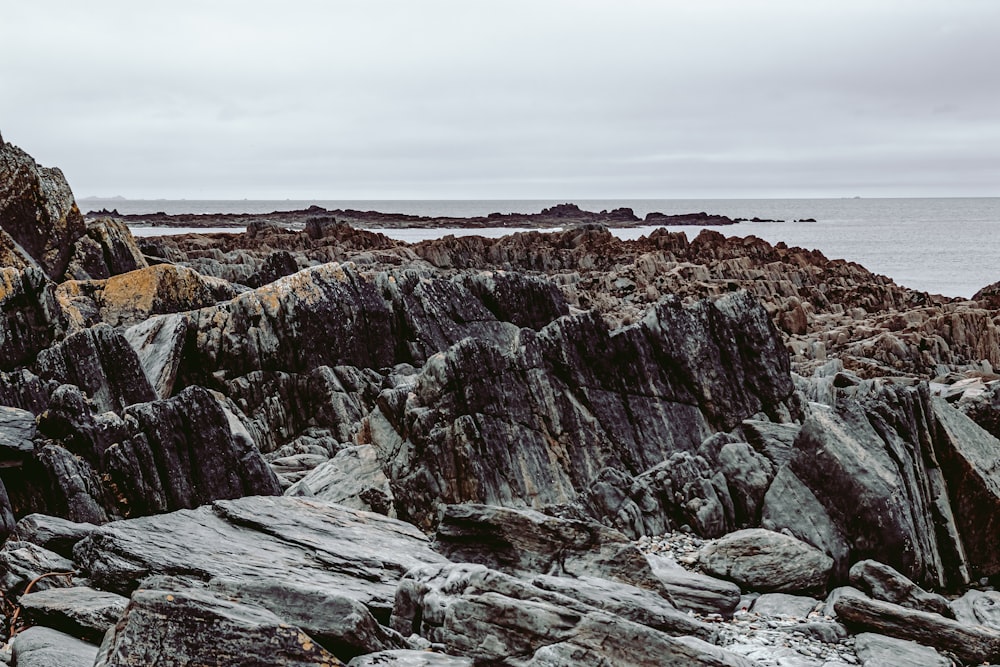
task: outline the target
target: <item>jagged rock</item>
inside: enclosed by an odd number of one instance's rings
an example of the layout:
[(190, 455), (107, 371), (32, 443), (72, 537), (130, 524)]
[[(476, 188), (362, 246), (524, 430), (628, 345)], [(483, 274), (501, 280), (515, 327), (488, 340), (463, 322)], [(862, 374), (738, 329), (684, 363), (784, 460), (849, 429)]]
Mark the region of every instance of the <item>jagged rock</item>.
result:
[(739, 604), (741, 597), (740, 588), (734, 583), (687, 570), (668, 559), (661, 556), (648, 555), (647, 559), (652, 567), (654, 575), (659, 579), (668, 598), (680, 609), (701, 614), (719, 614), (725, 617), (731, 616)]
[(660, 585), (644, 556), (624, 535), (597, 523), (563, 519), (545, 515), (534, 511), (472, 504), (445, 506), (434, 544), (436, 549), (453, 561), (478, 563), (503, 572), (553, 574), (569, 576), (595, 576), (614, 580), (657, 591)]
[(0, 370), (0, 405), (22, 409), (38, 415), (47, 409), (51, 393), (59, 386), (56, 382), (42, 380), (25, 368), (9, 373)]
[(39, 626), (28, 628), (16, 635), (11, 643), (13, 664), (19, 667), (93, 667), (98, 651), (98, 647), (57, 630)]
[(946, 616), (952, 616), (948, 600), (942, 596), (925, 591), (900, 573), (888, 566), (873, 560), (863, 560), (852, 566), (849, 573), (851, 584), (871, 597), (914, 609), (940, 614)]
[[(603, 468), (612, 467), (633, 473), (648, 470), (676, 453), (695, 450), (715, 430), (729, 430), (745, 418), (763, 411), (789, 416), (785, 404), (792, 390), (784, 351), (762, 307), (745, 294), (739, 293), (685, 307), (677, 300), (663, 300), (637, 325), (613, 332), (593, 313), (560, 319), (536, 333), (522, 328), (515, 343), (502, 348), (469, 338), (427, 362), (402, 404), (380, 405), (363, 427), (358, 439), (377, 445), (386, 460), (395, 460), (390, 475), (397, 493), (409, 499), (404, 517), (426, 527), (433, 524), (436, 504), (473, 501), (495, 504), (561, 504), (575, 501), (578, 489), (588, 488)], [(509, 442), (518, 442), (517, 459), (512, 459)]]
[(330, 460), (322, 464), (286, 490), (285, 495), (312, 496), (357, 509), (376, 512), (394, 517), (396, 513), (393, 503), (393, 493), (388, 480), (382, 470), (376, 449), (369, 445), (347, 447), (340, 451)]
[(950, 615), (963, 624), (971, 626), (982, 626), (995, 631), (1000, 631), (1000, 592), (992, 591), (969, 590), (962, 596), (950, 602)]
[(343, 661), (361, 654), (409, 647), (404, 639), (379, 625), (368, 609), (360, 602), (332, 591), (279, 579), (228, 579), (219, 578), (211, 580), (209, 588), (212, 592), (267, 609), (286, 622), (296, 625), (323, 647)]
[(132, 347), (151, 386), (158, 398), (169, 398), (172, 394), (177, 371), (180, 363), (188, 326), (187, 318), (181, 314), (170, 314), (152, 317), (124, 330), (124, 337)]
[[(54, 500), (47, 513), (60, 514), (73, 520), (99, 523), (119, 516), (137, 516), (204, 504), (212, 500), (258, 494), (279, 495), (279, 483), (259, 452), (246, 428), (218, 397), (201, 387), (190, 387), (171, 399), (130, 405), (120, 417), (113, 413), (95, 414), (76, 388), (66, 385), (53, 395), (53, 404), (40, 423), (41, 433), (66, 445), (46, 447), (39, 451), (50, 452), (48, 459), (37, 456), (48, 472), (48, 484), (54, 488), (47, 495)], [(81, 514), (81, 507), (94, 507), (96, 514)]]
[(62, 280), (74, 242), (86, 233), (84, 221), (65, 178), (59, 169), (41, 167), (26, 153), (12, 144), (0, 142), (0, 220), (2, 228), (25, 254), (37, 262), (52, 280)]
[(1000, 310), (1000, 281), (989, 285), (979, 290), (973, 295), (972, 299), (980, 303), (985, 308), (996, 310)]
[(848, 626), (915, 642), (953, 653), (964, 661), (980, 663), (1000, 660), (1000, 633), (981, 626), (971, 626), (933, 613), (914, 610), (891, 603), (873, 599), (857, 593), (845, 593), (835, 602), (835, 610), (840, 620)]
[(874, 633), (859, 633), (855, 639), (855, 650), (858, 656), (863, 662), (864, 667), (910, 667), (917, 664), (923, 667), (953, 667), (953, 661), (937, 652), (935, 649), (910, 641), (898, 639)]
[(0, 406), (0, 464), (4, 467), (17, 465), (30, 455), (34, 448), (33, 439), (37, 432), (35, 421), (35, 415), (28, 411), (12, 407)]
[[(426, 537), (410, 525), (380, 515), (358, 511), (310, 499), (286, 497), (251, 497), (215, 502), (211, 506), (110, 523), (78, 543), (74, 551), (76, 561), (87, 571), (94, 586), (127, 595), (146, 577), (157, 574), (173, 575), (193, 583), (215, 579), (284, 581), (291, 586), (310, 587), (349, 597), (366, 605), (380, 621), (386, 621), (394, 599), (397, 582), (407, 570), (418, 565), (445, 562), (443, 557), (431, 550)], [(228, 555), (225, 559), (217, 557), (221, 549)]]
[(74, 522), (99, 524), (109, 520), (108, 507), (113, 506), (112, 489), (106, 488), (100, 475), (87, 460), (56, 444), (46, 444), (36, 450), (32, 468), (39, 471), (36, 475), (38, 491), (42, 496), (41, 506), (31, 508), (36, 512), (41, 511), (64, 517)]
[(699, 562), (708, 574), (730, 580), (749, 590), (772, 592), (799, 592), (825, 589), (833, 564), (832, 558), (796, 538), (763, 529), (744, 529), (730, 534), (704, 546), (699, 550)]
[(86, 223), (86, 234), (78, 239), (74, 245), (70, 262), (65, 272), (66, 278), (78, 280), (100, 279), (137, 270), (148, 266), (127, 225), (120, 221), (109, 218), (104, 218)]
[(69, 521), (58, 517), (39, 514), (29, 514), (18, 521), (15, 529), (18, 540), (32, 543), (57, 553), (67, 558), (72, 558), (72, 550), (76, 543), (97, 529), (96, 525)]
[(748, 665), (742, 658), (695, 638), (677, 638), (553, 593), (546, 594), (530, 584), (481, 566), (467, 565), (445, 565), (419, 568), (408, 573), (400, 585), (393, 614), (393, 627), (402, 634), (416, 633), (442, 645), (447, 651), (470, 657), (475, 661), (515, 665), (578, 664), (566, 661), (568, 655), (585, 659), (585, 664), (644, 665)]
[(56, 588), (33, 592), (21, 596), (18, 602), (30, 623), (53, 628), (90, 642), (100, 643), (108, 629), (116, 623), (128, 604), (128, 599), (116, 594), (97, 590), (84, 586), (76, 586), (67, 588)]
[(19, 270), (9, 267), (0, 267), (0, 370), (8, 371), (31, 362), (38, 353), (46, 348), (66, 330), (67, 322), (56, 298), (54, 285), (41, 270), (34, 268)]
[(184, 312), (205, 307), (236, 295), (232, 286), (203, 276), (189, 268), (166, 264), (159, 264), (113, 276), (105, 280), (67, 281), (57, 286), (56, 295), (60, 304), (75, 327), (85, 328), (101, 322), (116, 326), (129, 326), (142, 322), (154, 315)]
[(396, 650), (373, 653), (355, 658), (348, 663), (348, 667), (474, 667), (471, 659), (424, 651), (408, 650)]
[[(35, 591), (58, 587), (65, 587), (71, 585), (71, 573), (75, 573), (75, 566), (73, 562), (53, 552), (28, 542), (7, 540), (0, 549), (0, 590), (9, 597), (21, 595), (27, 586), (35, 581), (31, 589)], [(51, 573), (60, 573), (60, 576), (41, 577)]]
[(135, 592), (119, 623), (106, 636), (94, 663), (95, 667), (146, 665), (180, 666), (194, 664), (210, 664), (244, 666), (265, 664), (333, 666), (344, 665), (298, 628), (289, 624), (265, 609), (230, 601), (191, 589), (182, 591), (140, 590)]
[(36, 363), (38, 375), (44, 379), (77, 386), (87, 394), (96, 409), (101, 412), (111, 411), (120, 412), (124, 407), (136, 403), (153, 401), (156, 397), (133, 349), (121, 332), (105, 324), (101, 324), (94, 327), (76, 332), (38, 355)]

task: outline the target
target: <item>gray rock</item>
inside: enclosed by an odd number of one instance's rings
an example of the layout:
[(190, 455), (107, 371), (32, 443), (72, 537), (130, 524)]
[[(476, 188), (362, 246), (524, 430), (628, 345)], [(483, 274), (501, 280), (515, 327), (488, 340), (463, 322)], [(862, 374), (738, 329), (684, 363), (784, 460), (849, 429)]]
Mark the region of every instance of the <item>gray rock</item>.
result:
[[(206, 582), (214, 579), (283, 581), (294, 587), (310, 587), (350, 598), (366, 605), (380, 621), (386, 622), (393, 603), (397, 583), (406, 571), (420, 564), (445, 562), (443, 557), (431, 550), (427, 538), (410, 525), (379, 515), (350, 509), (312, 499), (285, 497), (249, 497), (167, 514), (109, 523), (80, 542), (74, 550), (77, 562), (87, 570), (95, 586), (127, 595), (146, 577), (157, 574), (174, 575), (185, 581)], [(219, 558), (220, 549), (227, 558)]]
[(21, 595), (30, 583), (33, 591), (45, 590), (50, 588), (71, 586), (72, 576), (42, 576), (52, 573), (75, 573), (76, 567), (74, 563), (58, 554), (31, 543), (8, 540), (0, 549), (0, 590), (9, 597)]
[(124, 330), (124, 337), (134, 350), (142, 368), (157, 397), (163, 399), (172, 395), (177, 372), (181, 361), (183, 348), (187, 330), (187, 318), (182, 314), (157, 315)]
[(11, 642), (13, 663), (19, 667), (92, 667), (98, 652), (98, 647), (66, 634), (46, 627), (31, 627), (17, 634)]
[(850, 578), (852, 585), (874, 598), (897, 604), (914, 609), (940, 614), (946, 616), (952, 616), (948, 600), (942, 596), (925, 591), (900, 573), (888, 566), (873, 560), (865, 560), (857, 563), (850, 568)]
[(162, 591), (158, 590), (140, 590), (135, 592), (121, 620), (106, 636), (94, 663), (95, 667), (143, 665), (181, 666), (199, 664), (247, 666), (264, 664), (334, 666), (343, 664), (296, 627), (290, 625), (267, 610), (219, 598), (197, 590)]
[(787, 626), (779, 626), (777, 629), (784, 632), (797, 633), (824, 643), (833, 644), (838, 644), (847, 639), (850, 635), (846, 628), (841, 623), (829, 621), (810, 621)]
[(741, 602), (741, 592), (739, 586), (729, 581), (722, 580), (699, 573), (686, 570), (664, 556), (646, 555), (654, 574), (660, 581), (668, 597), (679, 609), (704, 614), (717, 613), (726, 617), (731, 616)]
[(473, 661), (468, 658), (464, 658), (426, 651), (406, 650), (396, 650), (378, 652), (357, 657), (348, 662), (348, 667), (473, 667)]
[(377, 450), (371, 444), (344, 448), (330, 460), (321, 464), (285, 491), (286, 495), (311, 496), (357, 509), (376, 512), (394, 517), (396, 513), (393, 503), (393, 493), (387, 477), (383, 472)]
[(393, 627), (403, 634), (414, 632), (442, 645), (446, 651), (484, 662), (505, 662), (516, 665), (546, 665), (567, 664), (568, 656), (586, 657), (590, 665), (749, 665), (742, 658), (695, 638), (676, 638), (552, 593), (546, 595), (534, 586), (481, 566), (464, 565), (425, 566), (409, 572), (400, 585), (393, 614)]
[[(4, 286), (0, 292), (0, 369), (7, 371), (31, 363), (37, 355), (65, 333), (69, 325), (55, 294), (56, 287), (45, 275), (41, 269), (30, 266), (21, 270), (12, 267), (5, 262), (0, 262), (0, 285)], [(0, 255), (3, 250), (3, 232), (0, 230)]]
[(67, 588), (55, 588), (29, 593), (21, 596), (19, 603), (28, 619), (32, 624), (50, 627), (94, 643), (100, 643), (109, 627), (116, 623), (128, 603), (128, 599), (119, 595), (103, 591), (98, 591), (86, 586), (76, 586)]
[(479, 505), (453, 505), (445, 508), (437, 532), (434, 547), (452, 561), (478, 563), (504, 572), (515, 573), (602, 577), (657, 591), (662, 587), (642, 553), (622, 534), (598, 523), (563, 519), (542, 514), (535, 511)]
[(970, 590), (960, 597), (951, 601), (950, 605), (954, 618), (964, 624), (972, 626), (982, 626), (995, 631), (1000, 631), (1000, 592), (994, 591), (988, 591)]
[(25, 410), (6, 406), (0, 406), (0, 459), (6, 466), (21, 462), (30, 455), (34, 448), (33, 440), (37, 432), (34, 414)]
[(914, 642), (873, 633), (859, 633), (855, 639), (855, 650), (862, 663), (863, 667), (910, 667), (917, 665), (924, 667), (952, 667), (954, 663), (934, 649)]
[(325, 648), (343, 661), (361, 654), (409, 647), (404, 640), (381, 626), (364, 605), (357, 601), (333, 591), (278, 578), (230, 579), (215, 578), (208, 583), (212, 592), (269, 610), (286, 622), (296, 625)]
[(815, 598), (781, 593), (766, 593), (759, 596), (754, 602), (751, 611), (763, 616), (788, 617), (806, 619), (821, 606), (821, 602)]
[(753, 450), (747, 443), (729, 443), (722, 447), (718, 455), (719, 468), (725, 478), (734, 507), (736, 527), (745, 527), (758, 525), (760, 516), (760, 507), (775, 475), (774, 466), (767, 458)]
[(72, 558), (72, 550), (76, 543), (97, 529), (96, 525), (88, 523), (77, 523), (58, 517), (40, 514), (30, 514), (19, 520), (16, 526), (16, 535), (19, 540), (33, 543), (44, 548), (55, 552), (67, 558)]
[(891, 603), (877, 600), (858, 594), (845, 593), (834, 603), (837, 617), (850, 628), (860, 629), (914, 642), (953, 653), (964, 661), (979, 663), (1000, 660), (1000, 632), (981, 626), (972, 626), (932, 613), (914, 610)]
[(711, 575), (730, 580), (747, 589), (772, 592), (802, 592), (826, 589), (833, 562), (830, 557), (796, 538), (763, 529), (744, 529), (704, 545), (699, 551), (699, 561), (704, 569)]
[(530, 579), (531, 584), (541, 589), (562, 594), (596, 608), (673, 635), (687, 635), (715, 643), (717, 632), (713, 626), (697, 619), (675, 607), (663, 596), (645, 589), (595, 577), (558, 577), (541, 575)]

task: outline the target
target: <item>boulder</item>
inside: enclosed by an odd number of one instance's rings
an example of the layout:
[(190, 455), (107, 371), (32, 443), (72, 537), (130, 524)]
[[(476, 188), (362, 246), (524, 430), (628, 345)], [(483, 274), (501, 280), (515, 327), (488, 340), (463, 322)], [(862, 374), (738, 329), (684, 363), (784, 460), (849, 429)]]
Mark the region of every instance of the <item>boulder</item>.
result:
[(955, 663), (934, 649), (911, 641), (866, 632), (858, 634), (855, 638), (855, 651), (857, 655), (863, 662), (864, 667), (909, 667), (915, 665), (923, 667), (952, 667)]
[(98, 647), (67, 634), (50, 628), (38, 626), (25, 629), (14, 637), (11, 643), (13, 663), (19, 667), (93, 667), (98, 651)]
[(973, 626), (933, 613), (915, 610), (888, 602), (873, 599), (861, 594), (847, 592), (839, 597), (834, 606), (838, 618), (849, 627), (860, 629), (914, 642), (953, 653), (962, 660), (974, 663), (995, 662), (1000, 659), (1000, 632), (981, 626)]
[(54, 588), (30, 593), (20, 596), (19, 603), (28, 621), (34, 625), (42, 625), (53, 628), (96, 644), (101, 642), (107, 630), (117, 622), (128, 604), (128, 599), (119, 595), (103, 591), (98, 591), (86, 586), (75, 586), (67, 588)]
[(782, 593), (765, 593), (755, 599), (750, 611), (762, 616), (781, 617), (788, 617), (806, 619), (821, 606), (821, 602), (813, 597), (794, 595)]
[(888, 566), (871, 560), (864, 560), (853, 565), (850, 570), (850, 581), (853, 586), (874, 598), (897, 604), (913, 609), (935, 613), (952, 617), (948, 599), (942, 596), (925, 591), (900, 573)]
[(763, 529), (744, 529), (708, 543), (699, 550), (699, 562), (708, 574), (733, 581), (745, 589), (768, 592), (788, 592), (821, 591), (826, 588), (833, 563), (832, 559), (813, 547), (793, 537)]
[(0, 270), (0, 370), (8, 371), (31, 362), (39, 352), (50, 346), (68, 328), (68, 321), (63, 312), (56, 297), (56, 287), (40, 269), (30, 267), (20, 270), (4, 265)]
[(106, 636), (94, 663), (95, 667), (131, 666), (135, 664), (173, 666), (204, 664), (244, 666), (271, 664), (294, 666), (337, 666), (343, 664), (298, 628), (289, 624), (265, 609), (228, 600), (193, 589), (179, 591), (139, 590), (134, 593), (120, 621)]
[(15, 597), (21, 595), (30, 584), (32, 591), (37, 591), (70, 586), (77, 567), (73, 562), (55, 553), (31, 543), (7, 540), (0, 549), (0, 591), (7, 597)]
[(624, 535), (597, 523), (557, 518), (534, 511), (472, 504), (445, 506), (433, 547), (452, 561), (478, 563), (504, 572), (572, 576), (597, 576), (657, 591), (660, 585), (644, 556)]
[(376, 512), (394, 517), (396, 513), (393, 503), (393, 493), (388, 479), (383, 472), (377, 450), (370, 445), (348, 447), (340, 451), (330, 460), (321, 464), (285, 491), (285, 495), (315, 497), (357, 509)]
[(718, 614), (725, 617), (730, 617), (739, 605), (741, 597), (740, 588), (734, 583), (685, 569), (669, 559), (661, 556), (646, 555), (654, 574), (662, 584), (666, 597), (679, 609), (705, 615), (710, 614)]
[(75, 242), (69, 265), (65, 272), (66, 278), (75, 280), (102, 279), (148, 267), (147, 263), (127, 225), (122, 221), (109, 218), (102, 218), (86, 223), (86, 233)]

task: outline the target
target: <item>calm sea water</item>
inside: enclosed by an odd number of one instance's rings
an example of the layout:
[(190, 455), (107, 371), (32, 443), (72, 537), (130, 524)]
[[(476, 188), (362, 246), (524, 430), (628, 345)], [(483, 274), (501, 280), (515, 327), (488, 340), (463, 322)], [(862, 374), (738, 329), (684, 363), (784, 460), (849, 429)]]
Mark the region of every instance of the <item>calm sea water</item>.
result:
[[(782, 223), (744, 223), (715, 229), (729, 236), (755, 235), (774, 244), (782, 240), (790, 245), (819, 250), (829, 257), (855, 261), (908, 287), (951, 296), (971, 297), (977, 290), (1000, 279), (1000, 198), (955, 198), (865, 199), (574, 200), (581, 208), (597, 211), (629, 206), (640, 217), (652, 211), (674, 214), (702, 211), (734, 217), (786, 220)], [(121, 213), (264, 213), (280, 210), (297, 210), (315, 204), (328, 209), (354, 209), (436, 216), (472, 216), (493, 213), (531, 213), (564, 201), (556, 200), (456, 200), (276, 201), (118, 200), (88, 199), (79, 201), (82, 211), (115, 208)], [(448, 233), (495, 236), (512, 230), (397, 229), (383, 231), (390, 236), (410, 241), (441, 236)], [(651, 228), (614, 231), (618, 235), (628, 239), (649, 232)], [(692, 237), (701, 229), (697, 227), (671, 227)], [(793, 222), (810, 217), (817, 222)]]

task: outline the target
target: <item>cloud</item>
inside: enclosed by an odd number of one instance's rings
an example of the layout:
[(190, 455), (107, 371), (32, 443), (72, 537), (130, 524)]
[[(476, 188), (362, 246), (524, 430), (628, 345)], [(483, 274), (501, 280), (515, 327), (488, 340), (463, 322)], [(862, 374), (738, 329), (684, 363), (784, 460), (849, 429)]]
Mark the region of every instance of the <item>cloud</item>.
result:
[(563, 0), (494, 2), (426, 1), (306, 2), (179, 2), (149, 6), (110, 0), (88, 3), (44, 0), (12, 4), (0, 52), (0, 125), (5, 136), (48, 164), (63, 166), (77, 194), (122, 194), (135, 197), (611, 197), (964, 194), (997, 194), (994, 156), (1000, 154), (1000, 88), (991, 84), (1000, 46), (993, 33), (1000, 17), (1000, 4), (986, 0), (794, 2), (684, 2)]

